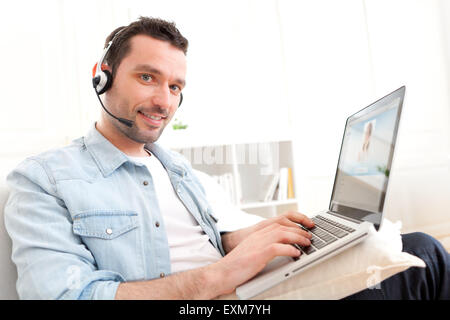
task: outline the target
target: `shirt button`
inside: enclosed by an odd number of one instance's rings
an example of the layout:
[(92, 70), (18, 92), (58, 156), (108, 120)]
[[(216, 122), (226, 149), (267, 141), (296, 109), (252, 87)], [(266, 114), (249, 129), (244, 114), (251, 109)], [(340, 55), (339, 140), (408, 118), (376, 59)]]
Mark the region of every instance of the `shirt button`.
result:
[(165, 277), (165, 273), (161, 272), (163, 273), (160, 273), (160, 278), (164, 278)]
[(109, 236), (110, 235), (113, 233), (112, 229), (108, 228), (107, 230), (106, 228), (106, 232)]
[(160, 225), (161, 224), (157, 221), (155, 224), (156, 227), (159, 227)]
[(148, 185), (148, 181), (143, 181), (143, 185), (146, 186)]

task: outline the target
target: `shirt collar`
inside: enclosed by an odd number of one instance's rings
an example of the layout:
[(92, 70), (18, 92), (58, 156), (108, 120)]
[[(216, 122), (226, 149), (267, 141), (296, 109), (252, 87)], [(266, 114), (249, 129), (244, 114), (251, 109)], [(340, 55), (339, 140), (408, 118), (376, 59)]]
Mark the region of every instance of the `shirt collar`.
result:
[[(139, 166), (143, 166), (144, 164), (131, 160), (128, 156), (115, 146), (98, 131), (94, 123), (92, 127), (84, 138), (84, 143), (88, 151), (89, 151), (104, 177), (108, 176), (124, 163), (130, 161)], [(145, 144), (145, 148), (157, 157), (166, 169), (171, 171), (180, 175), (184, 175), (183, 166), (181, 162), (170, 155), (170, 153), (160, 146), (154, 143)]]
[(105, 177), (109, 175), (119, 167), (125, 162), (129, 160), (125, 153), (124, 153), (116, 147), (97, 130), (94, 123), (92, 127), (84, 138), (84, 143), (88, 151), (89, 151), (100, 170)]

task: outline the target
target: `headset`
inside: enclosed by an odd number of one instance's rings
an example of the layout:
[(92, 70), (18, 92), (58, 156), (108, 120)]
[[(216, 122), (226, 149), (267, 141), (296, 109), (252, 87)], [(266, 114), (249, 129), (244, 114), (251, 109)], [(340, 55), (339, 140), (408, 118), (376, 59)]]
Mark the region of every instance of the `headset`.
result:
[[(134, 121), (118, 117), (109, 112), (105, 107), (101, 99), (100, 100), (100, 95), (104, 93), (112, 87), (113, 77), (110, 71), (106, 69), (106, 65), (104, 64), (104, 60), (106, 56), (114, 41), (121, 32), (127, 28), (123, 28), (116, 33), (112, 39), (108, 44), (104, 50), (102, 55), (99, 61), (95, 65), (93, 69), (93, 77), (92, 81), (94, 89), (102, 107), (109, 115), (123, 124), (129, 127), (133, 127)], [(178, 107), (180, 107), (183, 100), (183, 96), (180, 92), (180, 101)]]

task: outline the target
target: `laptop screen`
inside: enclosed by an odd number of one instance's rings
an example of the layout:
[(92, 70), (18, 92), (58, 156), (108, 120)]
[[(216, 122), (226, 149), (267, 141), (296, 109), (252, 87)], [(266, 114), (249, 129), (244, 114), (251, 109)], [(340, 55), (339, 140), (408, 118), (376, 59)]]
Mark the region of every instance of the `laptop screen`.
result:
[(405, 87), (397, 90), (351, 116), (347, 119), (330, 205), (330, 211), (358, 220), (372, 222), (377, 230), (381, 222), (384, 204), (392, 162), (399, 121), (404, 97)]

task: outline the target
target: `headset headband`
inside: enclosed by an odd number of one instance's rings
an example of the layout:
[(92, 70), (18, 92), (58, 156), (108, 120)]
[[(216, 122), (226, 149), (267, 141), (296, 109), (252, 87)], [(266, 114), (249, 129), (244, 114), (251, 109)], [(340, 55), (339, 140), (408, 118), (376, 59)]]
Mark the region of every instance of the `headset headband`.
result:
[(104, 50), (102, 55), (98, 63), (97, 62), (96, 75), (102, 72), (101, 67), (103, 64), (105, 58), (109, 50), (117, 36), (124, 30), (127, 28), (125, 26), (123, 29), (119, 30), (109, 42), (107, 46)]

